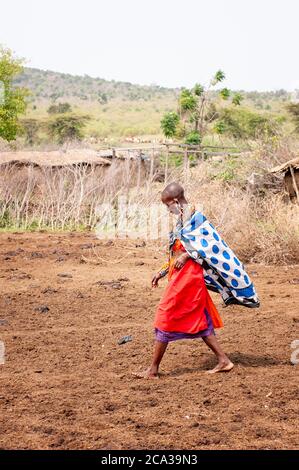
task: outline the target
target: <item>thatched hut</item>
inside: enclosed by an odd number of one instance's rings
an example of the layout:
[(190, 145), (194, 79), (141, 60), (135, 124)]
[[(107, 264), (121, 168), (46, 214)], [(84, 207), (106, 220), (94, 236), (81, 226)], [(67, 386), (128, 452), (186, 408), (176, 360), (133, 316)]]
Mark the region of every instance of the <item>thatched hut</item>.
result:
[(19, 167), (24, 167), (28, 166), (41, 167), (62, 168), (74, 166), (108, 166), (112, 163), (100, 155), (100, 152), (88, 149), (71, 149), (66, 151), (30, 151), (0, 152), (0, 169), (2, 165), (12, 165)]
[(299, 156), (285, 163), (270, 170), (271, 173), (282, 174), (283, 176), (285, 188), (288, 193), (290, 198), (292, 202), (297, 202), (299, 205)]

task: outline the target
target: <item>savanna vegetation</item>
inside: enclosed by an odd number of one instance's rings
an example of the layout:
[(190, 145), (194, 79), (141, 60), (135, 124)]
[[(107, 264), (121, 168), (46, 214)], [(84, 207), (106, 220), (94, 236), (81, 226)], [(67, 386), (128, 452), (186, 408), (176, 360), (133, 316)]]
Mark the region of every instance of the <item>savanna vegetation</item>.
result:
[[(191, 89), (170, 89), (156, 85), (142, 86), (124, 82), (111, 81), (87, 76), (75, 76), (56, 72), (25, 68), (21, 72), (12, 76), (15, 90), (26, 89), (30, 92), (27, 98), (26, 119), (23, 136), (19, 131), (20, 145), (44, 145), (52, 143), (52, 134), (47, 131), (47, 122), (53, 118), (63, 115), (88, 116), (76, 137), (89, 139), (106, 145), (119, 145), (126, 140), (134, 137), (147, 141), (162, 140), (166, 137), (191, 143), (231, 143), (231, 141), (258, 139), (266, 135), (292, 134), (297, 129), (292, 106), (292, 95), (284, 90), (264, 92), (245, 92), (241, 90), (231, 91), (225, 87), (225, 74), (219, 70), (207, 85), (197, 84)], [(37, 129), (33, 140), (32, 127)], [(28, 136), (28, 118), (30, 123)]]

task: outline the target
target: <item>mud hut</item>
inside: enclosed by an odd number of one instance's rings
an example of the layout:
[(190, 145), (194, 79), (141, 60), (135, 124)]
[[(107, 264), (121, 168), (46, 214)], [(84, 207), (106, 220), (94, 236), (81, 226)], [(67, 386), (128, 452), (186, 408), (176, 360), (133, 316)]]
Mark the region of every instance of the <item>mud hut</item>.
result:
[(111, 162), (102, 157), (100, 153), (89, 149), (74, 149), (66, 151), (30, 151), (0, 152), (0, 169), (2, 165), (13, 165), (19, 167), (19, 168), (28, 166), (39, 167), (61, 168), (75, 166), (91, 166), (95, 167), (100, 166), (110, 166)]
[(293, 159), (270, 170), (270, 173), (283, 174), (284, 185), (287, 192), (292, 202), (297, 202), (299, 205), (299, 156)]

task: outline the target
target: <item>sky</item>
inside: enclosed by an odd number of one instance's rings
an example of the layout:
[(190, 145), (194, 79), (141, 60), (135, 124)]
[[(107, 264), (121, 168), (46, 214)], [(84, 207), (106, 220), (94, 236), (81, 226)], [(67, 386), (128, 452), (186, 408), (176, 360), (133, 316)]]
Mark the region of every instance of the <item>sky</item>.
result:
[(299, 40), (299, 0), (54, 0), (0, 0), (0, 44), (12, 49), (17, 56), (26, 58), (26, 66), (78, 75), (84, 75), (145, 85), (155, 84), (168, 87), (190, 87), (197, 83), (206, 84), (218, 69), (224, 70), (226, 77), (225, 86), (235, 89), (250, 90), (274, 90), (283, 88), (289, 90), (299, 88), (299, 62), (298, 58)]

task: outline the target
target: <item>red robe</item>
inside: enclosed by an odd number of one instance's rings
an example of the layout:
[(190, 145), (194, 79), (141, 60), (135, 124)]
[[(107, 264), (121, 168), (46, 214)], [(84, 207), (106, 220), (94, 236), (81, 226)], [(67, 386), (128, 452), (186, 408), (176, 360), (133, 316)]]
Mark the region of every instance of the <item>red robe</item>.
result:
[[(223, 323), (217, 310), (209, 294), (204, 280), (203, 269), (200, 264), (190, 258), (181, 269), (177, 269), (173, 266), (175, 259), (173, 256), (170, 261), (169, 272), (168, 277), (169, 281), (162, 298), (156, 311), (154, 327), (166, 332), (178, 332), (194, 334), (209, 327), (204, 311), (207, 310), (212, 320), (214, 328), (222, 327)], [(171, 251), (185, 251), (184, 247), (178, 239), (175, 243)]]

